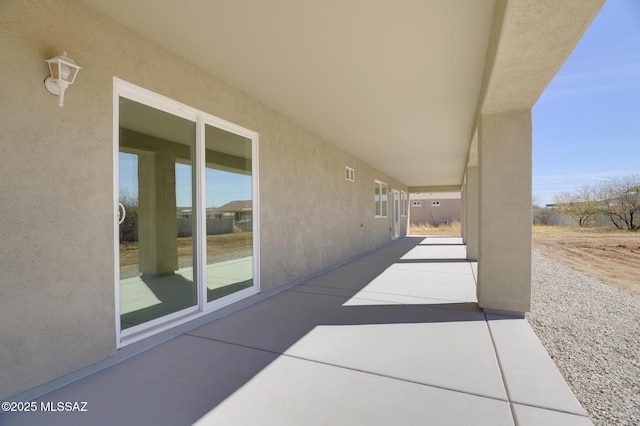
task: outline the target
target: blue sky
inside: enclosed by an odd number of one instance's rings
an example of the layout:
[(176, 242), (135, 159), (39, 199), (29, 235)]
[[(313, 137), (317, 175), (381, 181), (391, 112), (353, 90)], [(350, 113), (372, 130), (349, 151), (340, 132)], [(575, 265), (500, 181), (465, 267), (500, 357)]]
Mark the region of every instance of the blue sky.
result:
[[(206, 168), (206, 207), (219, 207), (231, 201), (252, 199), (252, 181), (251, 176)], [(119, 153), (119, 175), (121, 192), (126, 192), (132, 196), (137, 197), (138, 191), (138, 184), (137, 155)], [(192, 207), (191, 166), (176, 163), (176, 201), (178, 207)]]
[(545, 91), (533, 109), (533, 194), (540, 204), (553, 203), (553, 194), (565, 191), (571, 191), (581, 186), (598, 184), (608, 177), (640, 173), (640, 0), (608, 0), (571, 55)]

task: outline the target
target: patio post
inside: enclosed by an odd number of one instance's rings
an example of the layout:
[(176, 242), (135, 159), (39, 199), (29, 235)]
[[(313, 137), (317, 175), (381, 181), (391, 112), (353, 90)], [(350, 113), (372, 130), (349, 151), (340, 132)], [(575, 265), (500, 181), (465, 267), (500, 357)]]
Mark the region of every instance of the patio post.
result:
[(478, 260), (478, 197), (479, 193), (478, 180), (478, 167), (467, 167), (466, 175), (465, 194), (466, 216), (466, 237), (465, 242), (467, 246), (467, 258), (470, 260)]
[(139, 214), (138, 218), (139, 252), (139, 271), (144, 275), (156, 276), (173, 274), (178, 268), (176, 195), (175, 156), (162, 152), (139, 154)]
[(466, 201), (466, 193), (467, 189), (466, 180), (466, 172), (463, 178), (463, 183), (461, 189), (461, 209), (460, 213), (461, 231), (461, 235), (464, 243), (466, 244), (466, 223), (467, 219), (466, 216), (467, 212)]
[(530, 109), (524, 109), (491, 114), (481, 115), (479, 130), (479, 199), (478, 282), (477, 293), (480, 307), (493, 310), (523, 313), (530, 310), (531, 274), (531, 185), (532, 163), (532, 126)]

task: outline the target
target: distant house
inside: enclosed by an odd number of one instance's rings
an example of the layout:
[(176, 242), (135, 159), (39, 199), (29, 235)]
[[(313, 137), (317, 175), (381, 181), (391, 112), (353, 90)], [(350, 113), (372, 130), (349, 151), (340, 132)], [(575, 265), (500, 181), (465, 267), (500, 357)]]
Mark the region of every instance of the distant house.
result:
[[(236, 222), (239, 222), (251, 219), (253, 209), (251, 200), (245, 200), (243, 201), (232, 201), (216, 209), (216, 218), (228, 218), (232, 217)], [(217, 215), (221, 215), (221, 217), (217, 217)]]
[(246, 231), (252, 231), (252, 223), (253, 205), (251, 200), (243, 200), (241, 201), (232, 201), (220, 207), (215, 209), (215, 219), (232, 219), (234, 225), (239, 227)]
[(453, 222), (461, 220), (461, 192), (444, 192), (442, 193), (424, 193), (410, 194), (410, 214), (409, 218), (411, 225), (427, 225), (436, 226), (440, 224), (449, 224)]
[[(225, 234), (234, 232), (234, 226), (238, 226), (245, 231), (252, 231), (252, 215), (253, 209), (251, 200), (243, 200), (241, 201), (232, 201), (220, 207), (211, 207), (206, 209), (206, 225), (207, 235)], [(192, 208), (177, 207), (177, 237), (189, 237), (193, 235), (193, 213)]]
[(176, 213), (177, 218), (188, 219), (192, 218), (193, 215), (192, 208), (187, 208), (179, 207), (175, 210), (177, 210), (177, 215)]

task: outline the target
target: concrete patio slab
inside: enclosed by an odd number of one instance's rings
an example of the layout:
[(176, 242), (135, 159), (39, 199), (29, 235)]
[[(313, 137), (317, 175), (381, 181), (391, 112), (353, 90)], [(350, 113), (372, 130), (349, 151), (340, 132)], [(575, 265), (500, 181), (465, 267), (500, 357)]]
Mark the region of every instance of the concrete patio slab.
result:
[(433, 263), (427, 264), (395, 263), (365, 286), (361, 291), (394, 295), (419, 297), (440, 300), (440, 303), (464, 303), (477, 302), (475, 283), (469, 263)]
[(197, 425), (329, 425), (492, 425), (513, 425), (513, 419), (507, 402), (444, 390), (342, 368), (286, 357), (280, 357), (234, 394), (202, 418)]
[(149, 288), (139, 276), (120, 280), (120, 297), (121, 303), (120, 310), (122, 314), (133, 312), (158, 304), (162, 303)]
[(306, 281), (302, 284), (307, 285), (329, 287), (350, 290), (360, 290), (368, 284), (386, 269), (388, 265), (383, 266), (378, 265), (371, 267), (349, 264)]
[(361, 369), (375, 373), (497, 398), (506, 398), (493, 348), (483, 315), (478, 311), (430, 308), (423, 305), (348, 306), (348, 297), (288, 291), (279, 296), (195, 330), (191, 335), (272, 351), (350, 368)]
[(253, 278), (253, 256), (245, 256), (245, 257), (207, 265), (207, 287), (210, 289), (214, 289), (228, 285), (247, 281)]
[(565, 412), (583, 416), (587, 415), (526, 320), (493, 314), (486, 314), (510, 400), (515, 403)]
[[(333, 365), (364, 371), (380, 375), (486, 397), (506, 400), (506, 394), (487, 328), (483, 321), (459, 322), (446, 322), (434, 323), (361, 325), (347, 326), (318, 326), (293, 345), (285, 354)], [(438, 310), (445, 317), (451, 318), (454, 314)]]
[(341, 326), (375, 324), (413, 324), (447, 322), (484, 322), (484, 315), (477, 311), (435, 309), (420, 305), (342, 306), (351, 298), (332, 295), (325, 295), (294, 291), (286, 291), (281, 294), (192, 331), (191, 335), (282, 353), (316, 327), (324, 325), (336, 325)]
[(550, 426), (594, 426), (588, 417), (571, 414), (516, 404), (512, 404), (514, 415), (519, 426), (537, 426), (541, 425)]
[(450, 261), (461, 260), (465, 260), (467, 255), (466, 250), (466, 246), (458, 244), (453, 245), (439, 244), (420, 244), (400, 258), (403, 260), (446, 260)]
[(0, 416), (0, 423), (4, 426), (32, 426), (36, 425), (59, 426), (90, 425), (190, 425), (242, 386), (278, 356), (271, 353), (229, 345), (189, 336), (180, 336), (130, 359), (80, 380), (36, 400), (39, 408), (41, 403), (74, 401), (87, 402), (86, 412), (46, 412), (40, 409), (29, 413), (7, 413)]
[[(464, 244), (462, 237), (444, 236), (431, 236), (427, 237), (423, 237), (419, 244), (424, 245), (460, 245)], [(408, 237), (411, 238), (421, 238), (421, 237)]]
[(0, 416), (3, 425), (94, 425), (129, 424), (188, 425), (201, 419), (201, 424), (249, 424), (298, 425), (318, 424), (373, 425), (377, 424), (508, 425), (548, 424), (579, 425), (591, 423), (525, 319), (484, 313), (475, 302), (474, 264), (459, 258), (438, 260), (437, 250), (458, 256), (456, 239), (406, 238), (311, 280), (210, 323), (42, 397), (36, 402), (88, 401), (89, 413), (11, 413)]
[(478, 262), (476, 261), (470, 261), (470, 266), (471, 266), (474, 278), (474, 280), (477, 284), (478, 270)]
[(372, 292), (365, 290), (358, 291), (350, 290), (346, 290), (330, 287), (322, 287), (305, 285), (301, 285), (289, 290), (314, 294), (333, 295), (343, 297), (349, 297), (343, 306), (370, 305), (385, 305), (390, 304), (413, 305), (429, 305), (435, 308), (470, 310), (480, 313), (480, 309), (475, 302), (465, 302), (455, 303), (448, 300), (417, 296), (376, 292)]

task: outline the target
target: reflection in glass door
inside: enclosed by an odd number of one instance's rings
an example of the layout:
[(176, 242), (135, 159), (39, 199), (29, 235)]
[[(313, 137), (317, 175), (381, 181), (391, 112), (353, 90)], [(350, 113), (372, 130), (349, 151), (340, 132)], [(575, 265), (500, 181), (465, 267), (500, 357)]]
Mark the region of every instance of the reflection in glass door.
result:
[(211, 302), (223, 297), (253, 286), (253, 205), (252, 170), (252, 140), (206, 123), (205, 128), (205, 195), (206, 217), (206, 262), (207, 302)]
[(258, 137), (256, 133), (140, 88), (115, 79), (116, 125), (116, 183), (115, 187), (117, 228), (114, 237), (117, 246), (116, 279), (118, 345), (124, 345), (169, 328), (258, 292), (259, 249), (257, 219), (257, 150)]
[(154, 321), (189, 308), (197, 307), (198, 302), (195, 278), (193, 273), (194, 261), (193, 183), (194, 177), (192, 162), (196, 133), (196, 122), (121, 97), (119, 108), (119, 230), (120, 302), (120, 329), (124, 330)]

